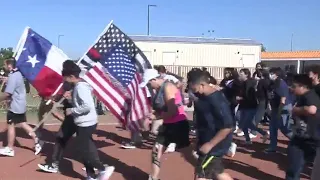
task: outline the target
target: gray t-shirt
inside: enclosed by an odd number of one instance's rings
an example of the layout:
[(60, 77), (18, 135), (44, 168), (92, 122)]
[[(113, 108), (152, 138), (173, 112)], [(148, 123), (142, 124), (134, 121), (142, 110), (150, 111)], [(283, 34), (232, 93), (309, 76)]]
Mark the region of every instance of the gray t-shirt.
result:
[(11, 100), (9, 110), (10, 111), (17, 114), (22, 114), (26, 112), (26, 92), (24, 80), (22, 75), (21, 72), (17, 71), (13, 71), (9, 74), (6, 86), (5, 93), (7, 93), (11, 95)]

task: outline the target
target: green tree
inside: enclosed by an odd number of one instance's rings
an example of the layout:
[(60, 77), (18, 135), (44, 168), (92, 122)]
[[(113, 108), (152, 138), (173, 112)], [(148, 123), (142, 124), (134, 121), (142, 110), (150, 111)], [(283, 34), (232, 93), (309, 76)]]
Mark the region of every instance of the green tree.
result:
[(264, 45), (261, 45), (261, 52), (266, 52), (267, 49), (266, 48)]
[(0, 65), (1, 67), (4, 61), (5, 60), (11, 58), (13, 55), (13, 48), (11, 47), (7, 47), (9, 48), (0, 48)]

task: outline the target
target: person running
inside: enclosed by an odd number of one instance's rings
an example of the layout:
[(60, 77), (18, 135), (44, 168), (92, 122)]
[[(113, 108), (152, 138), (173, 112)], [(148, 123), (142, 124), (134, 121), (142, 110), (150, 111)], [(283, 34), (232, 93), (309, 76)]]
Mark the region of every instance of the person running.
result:
[(6, 100), (10, 100), (10, 106), (7, 113), (7, 133), (8, 143), (6, 147), (0, 149), (0, 153), (1, 155), (13, 157), (15, 154), (14, 149), (13, 149), (16, 136), (15, 127), (17, 126), (22, 128), (31, 136), (35, 143), (35, 155), (38, 155), (42, 149), (43, 143), (37, 136), (31, 127), (31, 126), (26, 123), (26, 104), (27, 106), (26, 97), (26, 91), (23, 77), (20, 71), (16, 68), (14, 59), (10, 59), (5, 61), (5, 66), (6, 70), (10, 71), (7, 81), (6, 87), (4, 93), (0, 97), (0, 102)]
[(55, 173), (59, 172), (59, 164), (63, 157), (63, 151), (65, 148), (70, 138), (76, 133), (77, 127), (75, 123), (74, 124), (74, 119), (72, 115), (66, 115), (66, 109), (68, 108), (72, 108), (72, 106), (70, 102), (69, 104), (69, 100), (71, 100), (71, 92), (72, 86), (68, 83), (64, 83), (63, 85), (63, 89), (65, 92), (63, 96), (66, 99), (62, 102), (64, 115), (63, 116), (59, 113), (57, 112), (53, 112), (52, 115), (56, 118), (63, 122), (62, 123), (58, 132), (56, 136), (56, 140), (53, 149), (53, 153), (51, 157), (46, 159), (46, 164), (38, 164), (38, 166), (41, 170), (46, 172)]
[(239, 100), (239, 108), (241, 113), (240, 116), (240, 124), (239, 122), (240, 127), (243, 131), (246, 141), (247, 144), (252, 144), (251, 138), (255, 138), (257, 136), (250, 133), (249, 135), (249, 128), (251, 132), (253, 131), (257, 131), (263, 135), (265, 135), (265, 132), (260, 129), (253, 123), (255, 114), (256, 114), (257, 105), (256, 92), (255, 88), (256, 86), (256, 80), (252, 78), (251, 79), (251, 74), (249, 70), (245, 68), (240, 70), (240, 79), (243, 83), (242, 89), (241, 92), (241, 96), (236, 98)]
[(290, 99), (289, 88), (285, 81), (281, 78), (282, 74), (282, 72), (281, 68), (271, 68), (269, 72), (270, 74), (270, 79), (272, 82), (272, 88), (270, 104), (272, 109), (270, 122), (269, 124), (270, 138), (270, 142), (269, 147), (264, 151), (267, 153), (272, 153), (276, 152), (277, 145), (278, 139), (278, 132), (279, 128), (280, 130), (286, 137), (290, 139), (292, 135), (292, 132), (290, 128), (290, 119), (292, 111), (292, 103)]
[(154, 105), (161, 116), (163, 120), (163, 124), (159, 129), (155, 144), (152, 150), (152, 168), (151, 173), (149, 176), (149, 180), (158, 180), (160, 171), (161, 158), (163, 154), (170, 143), (175, 143), (177, 149), (188, 147), (190, 145), (189, 136), (189, 125), (187, 121), (187, 117), (184, 108), (182, 100), (181, 92), (176, 85), (166, 80), (161, 77), (157, 70), (153, 69), (147, 69), (143, 75), (143, 81), (140, 85), (140, 87), (144, 87), (148, 84), (157, 91), (157, 92), (154, 98)]
[(205, 180), (209, 179), (228, 180), (232, 180), (231, 176), (224, 171), (223, 162), (223, 156), (227, 153), (232, 141), (233, 121), (233, 116), (229, 107), (229, 102), (219, 89), (217, 85), (213, 85), (209, 82), (213, 79), (208, 73), (202, 72), (198, 72), (198, 75), (193, 76), (190, 82), (190, 87), (196, 96), (197, 94), (198, 99), (195, 106), (195, 110), (197, 118), (197, 129), (198, 141), (197, 146), (199, 158), (198, 159), (195, 171), (195, 180)]
[(92, 89), (89, 84), (83, 81), (79, 76), (81, 69), (72, 60), (68, 60), (63, 63), (62, 75), (65, 81), (72, 84), (74, 88), (71, 97), (72, 104), (72, 108), (66, 108), (66, 116), (74, 116), (74, 122), (76, 126), (76, 131), (77, 135), (75, 139), (77, 147), (82, 159), (84, 165), (86, 169), (87, 177), (88, 180), (93, 180), (95, 177), (95, 172), (94, 167), (99, 171), (97, 180), (107, 180), (112, 174), (115, 168), (113, 166), (109, 166), (105, 167), (102, 163), (99, 158), (97, 149), (93, 141), (92, 135), (97, 127), (97, 114), (94, 102), (92, 95)]
[[(319, 144), (320, 136), (319, 132), (320, 126), (320, 98), (312, 88), (312, 81), (307, 74), (293, 75), (293, 85), (292, 87), (294, 94), (298, 96), (296, 105), (293, 107), (292, 111), (293, 117), (295, 121), (295, 125), (293, 129), (293, 135), (289, 142), (288, 149), (288, 155), (289, 165), (286, 171), (286, 180), (300, 180), (300, 174), (303, 169), (305, 162), (313, 162), (316, 153), (316, 149), (319, 148)], [(317, 180), (319, 176), (315, 177), (319, 167), (319, 162), (315, 161), (315, 164), (313, 168), (313, 178)]]

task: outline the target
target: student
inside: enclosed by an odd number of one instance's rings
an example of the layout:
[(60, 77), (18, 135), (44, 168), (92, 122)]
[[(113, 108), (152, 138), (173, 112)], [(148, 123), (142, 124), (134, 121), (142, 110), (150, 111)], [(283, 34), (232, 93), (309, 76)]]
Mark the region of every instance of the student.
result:
[(59, 171), (59, 164), (63, 157), (63, 151), (67, 144), (67, 143), (72, 136), (76, 133), (77, 127), (75, 123), (74, 124), (74, 119), (72, 115), (66, 115), (66, 109), (68, 108), (72, 108), (72, 106), (70, 102), (71, 98), (71, 92), (72, 86), (68, 83), (64, 83), (63, 86), (63, 90), (65, 91), (63, 97), (66, 98), (62, 103), (63, 105), (63, 110), (64, 114), (63, 116), (57, 112), (53, 112), (52, 115), (58, 119), (62, 121), (63, 121), (58, 132), (56, 136), (56, 140), (53, 148), (53, 152), (51, 158), (47, 158), (47, 163), (45, 164), (38, 164), (38, 167), (45, 172), (56, 173)]
[(198, 99), (196, 103), (195, 110), (197, 118), (197, 128), (198, 142), (197, 146), (199, 157), (195, 172), (195, 180), (205, 180), (209, 179), (228, 180), (232, 180), (229, 174), (225, 173), (222, 161), (223, 161), (223, 156), (227, 153), (232, 141), (233, 118), (229, 107), (229, 103), (223, 94), (219, 89), (217, 85), (210, 85), (210, 79), (213, 79), (206, 72), (201, 72), (190, 80), (190, 87), (196, 96), (197, 94)]
[(78, 149), (81, 154), (84, 166), (85, 166), (88, 180), (94, 179), (95, 175), (94, 167), (99, 171), (97, 180), (107, 180), (112, 174), (115, 168), (112, 166), (105, 167), (101, 162), (99, 158), (97, 149), (92, 139), (92, 135), (96, 129), (98, 123), (96, 110), (94, 102), (92, 95), (92, 88), (85, 82), (83, 82), (79, 76), (81, 69), (71, 60), (64, 61), (62, 75), (65, 81), (72, 84), (74, 86), (72, 94), (72, 108), (66, 108), (66, 116), (72, 115), (74, 118), (74, 122), (77, 127), (76, 134), (77, 132), (76, 141), (77, 146), (78, 144)]
[(249, 70), (245, 68), (240, 70), (239, 77), (240, 81), (242, 81), (242, 83), (241, 96), (237, 97), (237, 100), (239, 100), (239, 108), (241, 113), (240, 116), (240, 127), (243, 131), (246, 141), (247, 144), (252, 144), (251, 139), (256, 137), (256, 135), (254, 135), (248, 132), (249, 128), (252, 131), (257, 131), (262, 134), (264, 135), (264, 132), (260, 129), (253, 123), (257, 108), (257, 102), (255, 89), (256, 85), (256, 80), (252, 78), (251, 79), (251, 74)]
[(320, 98), (320, 79), (319, 81), (320, 75), (320, 65), (311, 65), (311, 66), (307, 68), (307, 72), (309, 76), (312, 80), (313, 87), (315, 91), (318, 95)]
[[(315, 92), (312, 88), (312, 81), (307, 74), (300, 74), (298, 75), (294, 75), (293, 80), (293, 84), (292, 88), (294, 92), (294, 94), (298, 96), (297, 102), (292, 111), (293, 117), (295, 121), (295, 127), (293, 131), (293, 136), (290, 141), (288, 148), (288, 155), (289, 165), (286, 172), (286, 180), (300, 180), (300, 174), (303, 169), (304, 165), (306, 161), (311, 162), (314, 160), (316, 149), (319, 145), (320, 136), (319, 132), (320, 126), (320, 98)], [(316, 164), (313, 168), (313, 177), (317, 171), (319, 171), (317, 162), (314, 163)], [(318, 175), (316, 179), (320, 179)]]
[(269, 147), (264, 151), (267, 153), (271, 153), (276, 152), (277, 145), (278, 139), (278, 129), (288, 138), (292, 137), (292, 132), (290, 128), (290, 120), (292, 109), (292, 102), (290, 102), (290, 97), (288, 85), (286, 83), (281, 77), (282, 76), (282, 72), (281, 68), (271, 68), (269, 72), (270, 74), (270, 79), (272, 82), (272, 88), (271, 97), (270, 103), (272, 111), (271, 112), (271, 117), (269, 125), (270, 135), (270, 142)]
[(236, 99), (236, 97), (240, 95), (241, 86), (241, 82), (239, 80), (239, 76), (237, 70), (234, 68), (225, 68), (225, 78), (221, 81), (220, 85), (223, 89), (222, 90), (224, 94), (230, 103), (230, 108), (232, 113), (235, 118), (234, 122), (235, 124), (235, 128), (234, 133), (236, 133), (238, 132), (238, 128), (236, 114), (237, 107), (239, 103), (238, 102)]
[(187, 118), (182, 101), (181, 91), (177, 87), (176, 85), (166, 80), (161, 77), (157, 70), (153, 69), (147, 69), (143, 75), (143, 81), (140, 85), (140, 87), (144, 87), (148, 84), (157, 91), (153, 101), (153, 106), (157, 112), (158, 111), (161, 116), (163, 120), (163, 124), (160, 128), (156, 140), (156, 142), (152, 150), (152, 170), (148, 180), (158, 180), (159, 178), (161, 158), (166, 149), (171, 143), (175, 144), (177, 149), (188, 147), (190, 143), (189, 138), (189, 125), (187, 121)]
[(13, 157), (15, 154), (13, 149), (15, 140), (15, 127), (17, 126), (23, 128), (33, 139), (35, 143), (35, 155), (38, 155), (42, 149), (43, 143), (37, 136), (33, 131), (33, 130), (26, 122), (26, 91), (23, 77), (20, 71), (16, 68), (14, 59), (10, 59), (5, 61), (5, 66), (6, 70), (11, 71), (7, 80), (7, 84), (4, 93), (0, 97), (0, 102), (6, 100), (10, 100), (10, 105), (9, 109), (7, 113), (7, 127), (8, 129), (7, 134), (8, 142), (7, 147), (0, 149), (0, 154), (3, 155)]

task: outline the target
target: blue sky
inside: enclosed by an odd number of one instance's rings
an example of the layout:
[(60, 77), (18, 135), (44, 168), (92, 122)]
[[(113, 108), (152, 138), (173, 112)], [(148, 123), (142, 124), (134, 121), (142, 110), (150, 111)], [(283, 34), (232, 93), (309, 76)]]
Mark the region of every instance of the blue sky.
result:
[(297, 0), (203, 0), (135, 0), (52, 0), (16, 0), (10, 1), (0, 0), (0, 13), (1, 17), (0, 36), (0, 47), (15, 47), (25, 26), (29, 26), (56, 45), (59, 33), (65, 36), (60, 38), (60, 46), (70, 57), (75, 58), (80, 57), (88, 48), (109, 22), (111, 20), (126, 33), (130, 35), (141, 35), (147, 33), (147, 5), (156, 3), (157, 7), (150, 10), (150, 31), (152, 35), (185, 36), (201, 36), (203, 32), (209, 37), (208, 30), (215, 30), (211, 37), (238, 38), (249, 38), (261, 42), (266, 46), (268, 51), (283, 51), (290, 50), (290, 39), (293, 32), (293, 50), (313, 50), (320, 49), (320, 10), (320, 0), (307, 0), (303, 1)]

